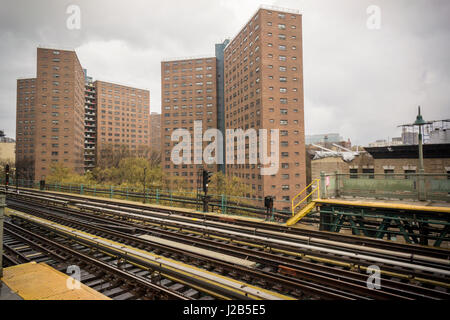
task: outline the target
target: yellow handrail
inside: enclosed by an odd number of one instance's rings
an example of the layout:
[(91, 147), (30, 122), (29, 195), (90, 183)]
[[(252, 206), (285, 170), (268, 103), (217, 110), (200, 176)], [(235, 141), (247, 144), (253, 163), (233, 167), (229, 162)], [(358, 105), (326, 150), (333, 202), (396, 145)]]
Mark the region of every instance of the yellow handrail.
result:
[[(316, 191), (317, 191), (317, 198), (320, 199), (320, 179), (314, 179), (312, 182), (299, 193), (293, 198), (291, 203), (292, 205), (292, 217), (295, 213), (295, 209), (307, 199)], [(317, 187), (312, 190), (309, 194), (298, 203), (294, 206), (294, 200), (298, 197), (314, 183), (315, 182), (317, 182)]]
[(294, 201), (294, 200), (304, 192), (308, 188), (315, 182), (317, 181), (319, 184), (320, 180), (321, 179), (314, 179), (312, 182), (301, 191), (292, 199), (292, 205)]

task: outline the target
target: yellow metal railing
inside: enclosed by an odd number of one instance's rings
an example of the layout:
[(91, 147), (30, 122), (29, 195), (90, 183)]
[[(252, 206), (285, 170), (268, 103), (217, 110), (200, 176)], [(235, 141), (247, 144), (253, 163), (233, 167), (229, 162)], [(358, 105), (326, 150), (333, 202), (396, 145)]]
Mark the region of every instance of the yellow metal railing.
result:
[[(310, 197), (317, 191), (317, 198), (320, 199), (320, 179), (315, 179), (299, 193), (292, 199), (292, 215), (293, 217), (295, 213), (295, 209), (308, 199)], [(297, 198), (311, 186), (316, 182), (317, 184), (317, 186), (307, 195), (299, 202), (295, 205), (294, 204), (295, 199)]]

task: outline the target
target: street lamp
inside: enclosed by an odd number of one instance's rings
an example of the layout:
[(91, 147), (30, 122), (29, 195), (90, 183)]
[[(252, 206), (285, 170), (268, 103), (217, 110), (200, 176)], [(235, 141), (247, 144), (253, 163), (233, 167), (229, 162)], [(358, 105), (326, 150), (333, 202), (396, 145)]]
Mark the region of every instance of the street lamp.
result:
[(422, 131), (423, 131), (422, 127), (425, 125), (432, 124), (432, 122), (428, 122), (424, 120), (421, 114), (420, 106), (418, 106), (418, 113), (416, 119), (414, 123), (410, 124), (400, 125), (403, 127), (413, 127), (417, 126), (419, 131), (418, 135), (419, 161), (419, 167), (418, 192), (418, 197), (420, 201), (425, 201), (425, 190), (424, 171), (423, 148), (423, 138)]
[(418, 114), (416, 118), (416, 121), (412, 124), (419, 127), (418, 141), (419, 145), (419, 173), (422, 174), (424, 173), (423, 153), (423, 143), (422, 128), (427, 122), (423, 120), (423, 118), (420, 111), (420, 105), (418, 108)]

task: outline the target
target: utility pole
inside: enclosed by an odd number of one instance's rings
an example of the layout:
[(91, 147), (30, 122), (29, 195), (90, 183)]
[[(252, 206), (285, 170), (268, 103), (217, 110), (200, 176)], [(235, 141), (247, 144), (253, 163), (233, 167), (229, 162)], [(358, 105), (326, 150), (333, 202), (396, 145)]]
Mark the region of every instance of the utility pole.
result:
[(147, 202), (146, 201), (146, 169), (148, 168), (144, 167), (144, 177), (143, 186), (144, 190), (143, 194), (144, 192), (144, 196), (143, 203)]

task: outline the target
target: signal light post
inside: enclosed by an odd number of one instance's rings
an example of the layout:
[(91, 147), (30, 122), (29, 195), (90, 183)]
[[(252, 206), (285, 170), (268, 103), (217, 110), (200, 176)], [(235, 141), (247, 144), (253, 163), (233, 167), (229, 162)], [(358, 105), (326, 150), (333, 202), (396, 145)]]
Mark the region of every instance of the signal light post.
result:
[(204, 195), (203, 200), (203, 212), (208, 212), (208, 208), (209, 196), (207, 195), (208, 191), (208, 186), (211, 180), (212, 174), (212, 172), (202, 169), (202, 183)]
[(269, 220), (271, 215), (272, 215), (272, 221), (273, 219), (273, 204), (274, 200), (272, 196), (267, 196), (264, 198), (264, 202), (266, 209), (266, 216), (265, 220)]
[(5, 190), (8, 191), (9, 179), (9, 171), (10, 169), (9, 164), (6, 164), (5, 169)]

